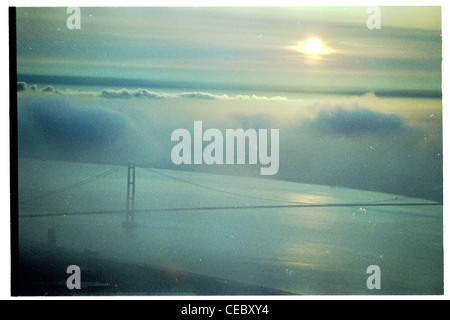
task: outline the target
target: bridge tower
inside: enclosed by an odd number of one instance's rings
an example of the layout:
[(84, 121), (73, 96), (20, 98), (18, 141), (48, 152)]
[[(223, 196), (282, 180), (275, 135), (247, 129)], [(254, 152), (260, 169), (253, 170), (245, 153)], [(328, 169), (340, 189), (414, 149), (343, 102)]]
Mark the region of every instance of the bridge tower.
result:
[(126, 211), (126, 221), (124, 225), (128, 227), (136, 225), (135, 224), (134, 220), (135, 212), (135, 183), (136, 179), (135, 170), (135, 165), (130, 163), (128, 165), (127, 188)]

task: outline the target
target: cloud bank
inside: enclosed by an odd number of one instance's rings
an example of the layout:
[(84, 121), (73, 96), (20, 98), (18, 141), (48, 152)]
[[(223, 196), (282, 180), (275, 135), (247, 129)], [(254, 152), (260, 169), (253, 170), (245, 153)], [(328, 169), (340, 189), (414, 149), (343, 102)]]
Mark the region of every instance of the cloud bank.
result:
[[(438, 200), (442, 199), (442, 132), (440, 116), (426, 119), (420, 123), (408, 121), (397, 114), (387, 114), (363, 104), (345, 104), (336, 99), (334, 104), (317, 102), (299, 107), (299, 103), (291, 101), (281, 104), (276, 102), (260, 104), (256, 99), (220, 100), (198, 92), (185, 96), (166, 96), (162, 94), (154, 96), (152, 92), (141, 90), (107, 91), (115, 96), (111, 99), (105, 97), (88, 95), (43, 93), (18, 94), (19, 157), (125, 165), (130, 161), (141, 166), (247, 176), (259, 176), (259, 168), (251, 166), (213, 166), (201, 165), (180, 167), (172, 164), (170, 156), (173, 145), (170, 138), (174, 129), (183, 128), (193, 131), (193, 121), (202, 120), (205, 128), (217, 128), (222, 131), (229, 128), (257, 129), (276, 128), (280, 133), (280, 169), (276, 179), (307, 183), (340, 186), (399, 194)], [(210, 102), (205, 104), (198, 102), (203, 97)], [(153, 97), (151, 102), (147, 99), (139, 99), (147, 95)]]
[[(114, 89), (104, 89), (99, 92), (85, 91), (79, 91), (68, 89), (64, 91), (56, 89), (51, 86), (47, 86), (43, 89), (39, 91), (43, 93), (54, 94), (79, 95), (87, 96), (85, 95), (98, 96), (113, 99), (117, 98), (120, 99), (141, 98), (154, 99), (175, 99), (179, 98), (188, 99), (219, 100), (248, 100), (271, 101), (288, 101), (288, 97), (277, 96), (271, 97), (252, 95), (229, 95), (225, 94), (219, 95), (211, 93), (194, 91), (194, 92), (171, 93), (163, 92), (156, 92), (145, 89), (125, 89), (125, 88), (116, 90)], [(34, 85), (27, 89), (27, 83), (23, 82), (17, 82), (17, 92), (24, 92), (28, 91), (39, 92), (37, 85)]]
[(325, 110), (320, 112), (315, 119), (310, 122), (310, 125), (318, 130), (322, 133), (330, 135), (343, 135), (350, 136), (360, 134), (387, 134), (398, 133), (403, 129), (404, 123), (402, 119), (398, 116), (393, 114), (388, 114), (377, 112), (367, 109), (361, 108), (353, 110), (345, 110), (339, 107), (337, 107), (330, 111)]
[(132, 132), (132, 127), (128, 118), (124, 115), (112, 110), (98, 106), (87, 106), (75, 104), (65, 97), (57, 96), (45, 96), (25, 101), (19, 105), (18, 126), (19, 153), (23, 153), (25, 156), (41, 154), (47, 151), (64, 158), (76, 155), (81, 156), (85, 153), (93, 154), (100, 153), (117, 144), (122, 138)]

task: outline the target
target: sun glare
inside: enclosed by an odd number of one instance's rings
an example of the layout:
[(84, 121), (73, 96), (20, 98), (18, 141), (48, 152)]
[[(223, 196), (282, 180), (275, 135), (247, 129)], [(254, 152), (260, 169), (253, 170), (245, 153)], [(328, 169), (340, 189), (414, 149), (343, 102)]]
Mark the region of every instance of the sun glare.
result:
[(315, 37), (313, 37), (308, 39), (307, 39), (305, 43), (305, 48), (307, 52), (312, 53), (321, 53), (323, 49), (323, 45), (321, 40)]

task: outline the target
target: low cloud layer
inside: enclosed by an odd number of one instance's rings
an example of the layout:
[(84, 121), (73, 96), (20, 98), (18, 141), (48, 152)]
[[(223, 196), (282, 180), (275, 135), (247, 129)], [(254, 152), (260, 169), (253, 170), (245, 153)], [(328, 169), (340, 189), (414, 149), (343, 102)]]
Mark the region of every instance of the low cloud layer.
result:
[[(81, 95), (85, 96), (87, 95), (104, 97), (105, 98), (116, 98), (123, 99), (136, 98), (159, 99), (174, 99), (178, 98), (191, 99), (218, 100), (239, 100), (274, 101), (287, 101), (287, 97), (277, 96), (271, 97), (252, 95), (230, 95), (224, 94), (220, 95), (204, 92), (186, 92), (178, 93), (156, 92), (145, 89), (125, 89), (125, 88), (116, 90), (114, 89), (104, 89), (99, 92), (86, 91), (77, 91), (68, 89), (64, 91), (56, 89), (51, 86), (47, 86), (39, 91), (42, 93), (54, 94), (77, 95)], [(37, 85), (33, 85), (28, 90), (26, 82), (17, 82), (17, 92), (35, 91), (34, 92), (38, 91)]]
[(310, 125), (318, 130), (322, 133), (330, 135), (345, 135), (349, 136), (361, 134), (387, 134), (398, 133), (403, 129), (404, 123), (402, 119), (398, 116), (393, 114), (388, 114), (377, 112), (367, 109), (361, 108), (353, 110), (345, 110), (339, 107), (337, 107), (331, 110), (325, 110), (320, 112), (315, 119), (310, 122)]
[[(134, 99), (134, 95), (128, 96), (131, 91), (119, 91), (112, 93), (126, 96), (112, 98), (49, 93), (33, 94), (18, 94), (19, 157), (89, 162), (122, 165), (132, 162), (142, 166), (226, 174), (259, 176), (259, 168), (251, 165), (208, 166), (204, 165), (178, 166), (172, 164), (170, 156), (174, 143), (170, 142), (173, 129), (184, 128), (193, 132), (193, 121), (203, 120), (204, 129), (217, 128), (222, 131), (229, 128), (280, 129), (280, 166), (278, 174), (272, 178), (297, 182), (340, 186), (441, 200), (442, 194), (442, 131), (440, 119), (434, 117), (415, 125), (398, 115), (376, 111), (362, 104), (344, 104), (337, 101), (334, 105), (316, 103), (300, 107), (294, 102), (279, 104), (275, 102), (260, 103), (256, 100), (228, 100), (208, 99), (200, 103), (197, 94), (186, 97), (162, 97), (158, 99)], [(152, 93), (143, 90), (132, 92), (136, 95), (144, 96)]]
[(68, 156), (74, 154), (88, 152), (99, 153), (112, 146), (132, 130), (129, 120), (126, 116), (115, 111), (97, 106), (84, 106), (73, 104), (68, 98), (54, 96), (52, 97), (41, 97), (25, 101), (19, 106), (18, 125), (19, 151), (27, 155), (40, 153), (43, 149), (58, 155)]

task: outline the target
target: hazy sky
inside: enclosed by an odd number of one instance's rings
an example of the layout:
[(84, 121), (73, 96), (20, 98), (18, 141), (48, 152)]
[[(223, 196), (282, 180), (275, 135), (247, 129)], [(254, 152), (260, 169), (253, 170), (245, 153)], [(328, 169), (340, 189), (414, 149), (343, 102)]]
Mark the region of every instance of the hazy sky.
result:
[[(421, 90), (441, 92), (441, 7), (381, 7), (381, 30), (370, 30), (365, 23), (370, 15), (365, 7), (326, 7), (278, 8), (250, 7), (246, 8), (81, 8), (81, 30), (70, 30), (65, 26), (68, 15), (65, 8), (17, 8), (17, 52), (19, 74), (109, 77), (125, 79), (140, 79), (194, 84), (200, 88), (206, 85), (216, 88), (237, 88), (270, 91), (289, 91), (318, 90), (323, 92), (348, 91), (408, 91)], [(314, 35), (323, 41), (324, 53), (314, 56), (302, 51), (304, 41)]]
[[(274, 178), (314, 184), (335, 185), (400, 194), (436, 200), (442, 200), (442, 184), (441, 13), (440, 7), (381, 7), (381, 30), (369, 30), (367, 7), (321, 7), (283, 8), (244, 7), (234, 8), (81, 8), (81, 30), (68, 30), (66, 8), (23, 8), (17, 10), (18, 103), (19, 153), (20, 157), (116, 164), (133, 162), (138, 165), (172, 169), (199, 170), (238, 175), (252, 175), (260, 169), (250, 166), (175, 166), (170, 159), (172, 146), (171, 133), (178, 128), (192, 129), (194, 121), (203, 121), (205, 128), (274, 128), (280, 129), (280, 171)], [(305, 41), (312, 37), (321, 38), (322, 53), (305, 51)]]

